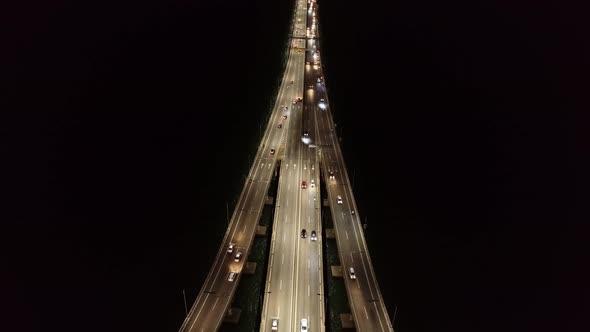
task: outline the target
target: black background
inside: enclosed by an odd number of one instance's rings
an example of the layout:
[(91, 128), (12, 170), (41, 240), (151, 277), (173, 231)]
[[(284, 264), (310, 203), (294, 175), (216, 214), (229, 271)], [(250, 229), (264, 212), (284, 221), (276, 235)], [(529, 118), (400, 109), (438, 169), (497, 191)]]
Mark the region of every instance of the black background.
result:
[[(225, 228), (225, 205), (237, 196), (281, 73), (288, 28), (290, 1), (222, 2), (156, 1), (19, 3), (3, 10), (2, 113), (3, 188), (6, 194), (3, 240), (2, 294), (7, 331), (176, 331), (183, 319), (182, 288), (191, 303), (200, 288)], [(369, 247), (391, 318), (397, 307), (395, 326), (398, 331), (587, 331), (588, 302), (586, 190), (588, 138), (586, 108), (589, 47), (583, 9), (563, 3), (406, 1), (347, 3), (325, 0), (320, 9), (325, 76), (349, 171), (354, 174), (360, 216), (367, 219)]]

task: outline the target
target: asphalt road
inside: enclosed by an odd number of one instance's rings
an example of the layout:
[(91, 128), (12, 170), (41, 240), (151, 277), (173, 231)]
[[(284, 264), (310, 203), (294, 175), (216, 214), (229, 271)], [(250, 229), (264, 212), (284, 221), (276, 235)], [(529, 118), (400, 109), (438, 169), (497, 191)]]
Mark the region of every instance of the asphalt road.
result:
[[(292, 111), (292, 102), (295, 97), (297, 84), (290, 84), (291, 80), (296, 77), (296, 73), (302, 72), (303, 51), (293, 50), (289, 56), (283, 82), (280, 88), (276, 105), (273, 111), (238, 202), (231, 219), (228, 229), (205, 282), (196, 300), (179, 331), (214, 331), (219, 328), (228, 309), (232, 298), (240, 279), (242, 269), (247, 259), (264, 204), (266, 194), (276, 166), (277, 159), (282, 153), (281, 147), (287, 136), (287, 129)], [(235, 280), (229, 282), (228, 278), (231, 271), (238, 273)], [(236, 248), (231, 254), (226, 251), (230, 243), (234, 243)], [(242, 259), (238, 262), (233, 261), (237, 252), (242, 252)], [(280, 105), (288, 105), (288, 112)], [(279, 123), (283, 124), (283, 128), (278, 128)], [(270, 153), (271, 148), (275, 150), (274, 154)], [(287, 119), (283, 119), (283, 115), (287, 115)]]
[[(352, 311), (358, 331), (393, 331), (377, 284), (358, 216), (350, 213), (356, 208), (342, 156), (335, 133), (323, 80), (316, 80), (323, 77), (319, 53), (314, 57), (312, 52), (304, 52), (305, 48), (319, 50), (319, 41), (304, 37), (317, 35), (314, 12), (308, 10), (308, 3), (299, 0), (294, 20), (294, 28), (289, 57), (275, 106), (227, 231), (207, 278), (180, 331), (213, 331), (219, 328), (228, 309), (241, 276), (241, 271), (247, 259), (277, 161), (281, 160), (281, 167), (270, 253), (261, 319), (261, 331), (271, 331), (271, 321), (278, 318), (280, 331), (300, 331), (301, 319), (307, 319), (309, 331), (325, 331), (324, 308), (320, 195), (320, 159), (333, 215), (340, 257), (344, 270), (354, 267), (357, 279), (344, 278)], [(308, 131), (313, 144), (303, 144), (302, 137), (303, 130)], [(237, 252), (242, 252), (242, 259), (235, 263), (234, 259)], [(310, 233), (315, 230), (318, 239), (312, 242)], [(233, 281), (227, 280), (231, 272), (238, 273)], [(227, 249), (230, 243), (236, 244), (232, 254)], [(325, 100), (325, 109), (319, 107), (321, 97)], [(335, 179), (328, 179), (329, 171), (334, 171)], [(338, 194), (342, 197), (342, 204), (336, 204)], [(306, 230), (307, 236), (301, 237), (302, 228)], [(306, 181), (308, 187), (302, 188), (302, 181)], [(293, 102), (302, 97), (304, 102)], [(315, 186), (310, 186), (313, 179)]]
[[(261, 331), (271, 331), (271, 323), (273, 319), (278, 319), (280, 331), (300, 331), (301, 319), (305, 318), (308, 322), (308, 329), (312, 331), (324, 331), (323, 285), (321, 249), (321, 234), (319, 184), (319, 165), (316, 155), (316, 149), (311, 149), (302, 141), (303, 119), (310, 119), (304, 115), (301, 101), (291, 111), (291, 121), (287, 128), (288, 134), (285, 151), (282, 159), (269, 262), (261, 321)], [(302, 97), (305, 90), (304, 83), (305, 53), (304, 54), (307, 17), (307, 6), (305, 1), (299, 1), (295, 19), (294, 39), (292, 45), (296, 45), (298, 49), (292, 49), (292, 56), (295, 60), (293, 76), (284, 77), (287, 82), (293, 81), (293, 97)], [(317, 241), (311, 240), (311, 231), (317, 231)], [(300, 234), (304, 228), (308, 235), (304, 238)], [(307, 184), (306, 188), (301, 187), (304, 180)], [(310, 186), (313, 179), (314, 187)]]
[[(357, 210), (349, 179), (335, 129), (325, 88), (321, 63), (321, 52), (314, 56), (308, 51), (308, 60), (310, 64), (306, 69), (306, 86), (313, 85), (313, 92), (306, 98), (304, 107), (309, 107), (314, 115), (317, 126), (315, 133), (316, 143), (320, 148), (320, 154), (324, 179), (327, 186), (328, 197), (333, 219), (341, 265), (342, 265), (347, 293), (357, 331), (393, 331), (391, 323), (379, 289), (364, 236), (358, 213), (351, 213)], [(357, 279), (350, 278), (348, 271), (352, 266)], [(319, 41), (315, 40), (310, 47), (320, 50)], [(325, 107), (319, 107), (323, 98)], [(330, 171), (334, 173), (334, 178), (330, 179)], [(341, 196), (341, 204), (338, 204), (338, 196)]]

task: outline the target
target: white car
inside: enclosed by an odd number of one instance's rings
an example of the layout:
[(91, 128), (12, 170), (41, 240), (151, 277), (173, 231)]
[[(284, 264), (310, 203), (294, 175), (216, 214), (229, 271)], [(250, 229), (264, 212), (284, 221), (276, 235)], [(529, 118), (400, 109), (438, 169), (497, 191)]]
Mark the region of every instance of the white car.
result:
[(235, 262), (239, 262), (242, 256), (242, 252), (238, 252), (235, 257), (234, 260)]
[(337, 197), (337, 204), (342, 204), (342, 198), (339, 194)]
[(273, 331), (278, 331), (278, 318), (274, 318), (273, 320), (272, 318), (271, 329)]
[(232, 281), (232, 283), (235, 279), (237, 275), (237, 272), (232, 272), (234, 271), (230, 272), (229, 276), (228, 277), (228, 281)]
[(329, 171), (329, 178), (331, 179), (335, 179), (335, 176), (333, 171)]
[(356, 279), (356, 274), (355, 276), (354, 268), (350, 267), (349, 270), (349, 275), (350, 279)]
[(312, 179), (310, 185), (312, 188), (316, 186), (315, 185), (314, 179)]
[(229, 243), (229, 245), (227, 251), (228, 253), (232, 253), (234, 249), (235, 245), (234, 243)]
[(306, 332), (308, 327), (308, 323), (307, 319), (303, 318), (302, 320), (301, 318), (301, 330), (302, 332)]
[(317, 234), (315, 230), (312, 230), (311, 235), (311, 241), (316, 241), (317, 239)]

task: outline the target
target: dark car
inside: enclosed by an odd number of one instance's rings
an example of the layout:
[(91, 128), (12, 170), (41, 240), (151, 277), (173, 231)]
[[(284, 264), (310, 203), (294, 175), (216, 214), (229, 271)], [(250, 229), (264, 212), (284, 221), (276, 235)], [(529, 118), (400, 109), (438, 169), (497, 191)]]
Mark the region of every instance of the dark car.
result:
[(280, 130), (282, 128), (282, 124), (279, 124), (278, 127)]
[(271, 149), (270, 152), (271, 155), (274, 155), (275, 154), (275, 150), (273, 149)]
[(306, 230), (304, 229), (302, 229), (301, 233), (301, 237), (304, 238), (308, 237), (307, 236)]

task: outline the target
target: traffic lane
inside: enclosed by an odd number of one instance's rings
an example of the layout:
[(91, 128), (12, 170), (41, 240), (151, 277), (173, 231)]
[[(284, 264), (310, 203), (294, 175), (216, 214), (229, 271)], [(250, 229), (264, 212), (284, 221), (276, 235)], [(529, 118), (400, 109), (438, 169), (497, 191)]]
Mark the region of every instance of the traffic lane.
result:
[[(342, 242), (341, 246), (344, 251), (351, 251), (355, 249), (359, 251), (359, 255), (353, 265), (355, 268), (356, 273), (363, 276), (364, 283), (366, 290), (368, 290), (367, 294), (371, 294), (370, 298), (376, 300), (380, 300), (370, 266), (368, 260), (368, 255), (365, 254), (366, 250), (364, 244), (361, 240), (362, 230), (358, 221), (358, 214), (353, 215), (347, 211), (350, 210), (354, 210), (348, 205), (352, 200), (349, 190), (345, 186), (341, 186), (338, 190), (334, 190), (334, 194), (336, 195), (340, 194), (343, 198), (342, 210), (338, 213), (335, 213), (339, 220), (337, 221), (339, 226), (344, 230), (344, 233), (347, 238), (347, 242)], [(362, 271), (359, 271), (359, 266), (362, 267)], [(363, 284), (362, 281), (359, 285)], [(354, 239), (350, 238), (354, 236)], [(347, 248), (347, 244), (350, 246)]]
[[(246, 228), (249, 221), (243, 220), (239, 215), (230, 228), (230, 233), (229, 240), (224, 241), (222, 248), (220, 250), (220, 254), (216, 258), (212, 267), (214, 272), (213, 279), (209, 276), (202, 289), (208, 289), (209, 292), (223, 292), (223, 284), (221, 283), (225, 276), (219, 276), (220, 272), (228, 265), (228, 257), (221, 256), (229, 243), (233, 241), (238, 242), (234, 237), (236, 230), (243, 224)], [(200, 295), (193, 307), (198, 311), (198, 315), (194, 316), (194, 320), (198, 320), (200, 317), (200, 312), (203, 307), (206, 306), (209, 299), (209, 294)], [(245, 190), (247, 198), (254, 188), (252, 184), (246, 184)], [(260, 190), (254, 190), (260, 192)], [(217, 304), (218, 299), (216, 299)]]
[[(344, 212), (351, 208), (347, 204), (343, 204), (345, 209), (342, 213), (339, 224), (344, 231), (347, 238), (345, 242), (342, 238), (342, 234), (339, 235), (339, 243), (342, 251), (347, 252), (358, 250), (356, 261), (351, 254), (351, 265), (355, 270), (355, 274), (357, 274), (357, 282), (358, 292), (355, 292), (353, 288), (350, 289), (353, 302), (362, 302), (366, 299), (375, 304), (373, 308), (366, 309), (366, 306), (363, 307), (363, 311), (368, 310), (366, 315), (371, 314), (371, 310), (375, 310), (373, 314), (379, 316), (379, 326), (389, 326), (385, 317), (386, 313), (376, 288), (371, 268), (368, 264), (368, 259), (365, 250), (360, 241), (361, 228), (356, 215), (352, 216)], [(343, 190), (339, 191), (342, 196), (348, 196), (348, 192), (347, 188), (342, 187)], [(350, 233), (354, 233), (354, 239), (351, 238)], [(378, 301), (379, 305), (378, 307), (374, 301)], [(347, 203), (350, 199), (347, 197)]]
[[(238, 230), (245, 225), (249, 221), (242, 217), (244, 214), (243, 209), (236, 209), (234, 212), (233, 221), (230, 225), (229, 233), (216, 257), (212, 267), (213, 274), (210, 275), (203, 286), (203, 289), (210, 291), (212, 289), (216, 279), (218, 278), (220, 270), (227, 263), (224, 256), (224, 250), (227, 250), (229, 243), (234, 243), (237, 241), (235, 237)], [(254, 190), (256, 192), (255, 186), (250, 183), (245, 187), (245, 193), (241, 196), (242, 198), (241, 202), (248, 198)]]
[[(291, 298), (290, 286), (291, 282), (290, 277), (293, 273), (292, 266), (293, 254), (291, 256), (293, 243), (292, 239), (287, 237), (287, 233), (292, 233), (293, 223), (288, 221), (292, 212), (288, 207), (288, 204), (284, 204), (286, 207), (280, 206), (283, 200), (290, 200), (290, 192), (286, 190), (290, 179), (283, 174), (287, 171), (283, 168), (281, 171), (281, 177), (279, 185), (278, 205), (275, 217), (275, 227), (273, 243), (273, 247), (272, 266), (269, 267), (271, 287), (271, 293), (264, 294), (266, 303), (267, 301), (265, 323), (269, 317), (281, 317), (281, 304), (280, 297), (285, 296)], [(288, 323), (288, 319), (279, 320), (279, 322)], [(282, 310), (287, 313), (287, 308)]]
[[(287, 250), (293, 245), (293, 241), (286, 239), (285, 241), (281, 241), (279, 245), (283, 248), (276, 248), (278, 249), (275, 253), (271, 276), (271, 293), (266, 294), (269, 298), (269, 312), (266, 316), (274, 317), (285, 318), (282, 313), (288, 313), (287, 309), (281, 301), (282, 298), (292, 298), (291, 286), (289, 287), (292, 283), (291, 277), (293, 274), (292, 266), (293, 256), (285, 253), (293, 250)], [(284, 324), (289, 322), (288, 317), (282, 320)], [(284, 229), (281, 236), (288, 232), (288, 230)]]
[[(233, 233), (230, 239), (235, 243), (237, 243), (237, 247), (232, 254), (227, 254), (217, 259), (214, 268), (216, 271), (211, 280), (210, 284), (205, 286), (207, 290), (207, 294), (203, 297), (197, 300), (197, 306), (201, 306), (195, 317), (195, 321), (199, 319), (202, 309), (206, 306), (210, 308), (211, 304), (207, 302), (214, 300), (210, 298), (212, 293), (218, 296), (231, 295), (239, 279), (239, 275), (234, 282), (227, 281), (230, 272), (234, 271), (240, 273), (244, 263), (245, 258), (236, 263), (234, 260), (235, 254), (239, 251), (243, 251), (243, 257), (247, 257), (248, 252), (247, 248), (251, 239), (247, 238), (246, 234), (254, 231), (256, 224), (258, 213), (251, 213), (240, 211), (237, 221), (234, 225), (244, 225), (244, 230), (236, 235), (237, 227), (233, 228)], [(215, 299), (217, 305), (219, 299)], [(227, 243), (224, 247), (227, 248)]]
[[(299, 184), (294, 191), (297, 197), (297, 202), (294, 214), (296, 217), (296, 223), (298, 232), (294, 234), (299, 239), (295, 241), (295, 249), (294, 254), (295, 258), (294, 275), (295, 280), (294, 280), (293, 285), (294, 303), (292, 303), (290, 308), (295, 324), (300, 320), (299, 303), (303, 300), (300, 294), (302, 278), (301, 280), (302, 254), (302, 240), (307, 239), (301, 237), (302, 228), (302, 207), (303, 193), (301, 187), (303, 168), (301, 165), (303, 161), (302, 158), (302, 152), (300, 140), (295, 140), (292, 145), (296, 151), (295, 155), (299, 166), (296, 173), (295, 178)], [(298, 121), (296, 130), (293, 133), (295, 137), (298, 137), (300, 132), (300, 121)]]
[[(297, 171), (296, 165), (298, 163), (292, 159), (290, 155), (298, 153), (295, 145), (288, 144), (287, 148), (284, 166), (281, 170), (281, 176), (280, 201), (277, 202), (279, 206), (280, 212), (277, 226), (277, 236), (280, 238), (275, 238), (274, 265), (279, 255), (281, 256), (282, 264), (289, 264), (290, 270), (280, 269), (277, 277), (277, 271), (271, 270), (271, 276), (274, 280), (273, 286), (276, 292), (277, 282), (279, 278), (279, 288), (282, 294), (284, 289), (290, 289), (289, 294), (286, 298), (292, 299), (293, 279), (292, 277), (294, 273), (293, 266), (296, 251), (294, 248), (295, 243), (292, 237), (296, 232), (296, 225), (294, 221), (296, 212), (297, 190), (290, 190), (297, 187), (298, 178), (295, 176)], [(289, 313), (291, 307), (290, 302), (282, 301), (276, 297), (277, 293), (269, 294), (269, 303), (267, 308), (276, 307), (276, 311), (275, 315), (279, 315), (283, 317), (283, 325), (285, 321), (285, 314)], [(294, 135), (295, 131), (289, 125), (289, 131), (288, 135)], [(286, 320), (288, 326), (293, 318), (290, 314)], [(284, 223), (280, 224), (280, 220), (284, 220)], [(283, 241), (278, 244), (275, 241)]]
[[(285, 207), (285, 211), (286, 209), (288, 214), (294, 207), (294, 203), (290, 208), (288, 205), (289, 200), (288, 199)], [(272, 259), (276, 259), (277, 257), (277, 252), (275, 249), (274, 258)], [(275, 275), (275, 271), (274, 271), (270, 274), (273, 276)], [(291, 151), (286, 151), (286, 154), (289, 155)], [(287, 167), (288, 167), (289, 163), (288, 159), (286, 162)], [(294, 274), (290, 273), (290, 275), (288, 272), (287, 276), (291, 275), (292, 276)], [(281, 176), (284, 176), (283, 172), (281, 170)], [(273, 306), (272, 302), (268, 305)], [(285, 197), (285, 195), (283, 195), (280, 197)], [(281, 274), (282, 270), (278, 272)], [(268, 317), (266, 317), (267, 322), (268, 321)], [(286, 236), (286, 234), (284, 234), (282, 235)], [(275, 286), (276, 284), (276, 279), (275, 281)], [(297, 184), (293, 184), (294, 186)], [(273, 262), (273, 264), (277, 264), (275, 263)], [(279, 304), (279, 308), (280, 310), (280, 306)], [(291, 251), (294, 252), (294, 250)], [(289, 128), (290, 130), (290, 125)], [(291, 171), (292, 173), (292, 168)], [(295, 180), (297, 180), (296, 178)], [(285, 242), (287, 242), (286, 240)], [(279, 250), (281, 250), (280, 248)], [(281, 199), (282, 201), (282, 198)], [(280, 238), (280, 235), (279, 236)]]
[(300, 300), (298, 311), (298, 318), (306, 317), (311, 328), (320, 326), (320, 314), (315, 295), (316, 294), (318, 285), (318, 278), (319, 272), (317, 268), (317, 251), (313, 248), (317, 241), (311, 241), (311, 231), (317, 229), (312, 223), (312, 218), (315, 225), (313, 197), (316, 194), (315, 187), (311, 187), (311, 168), (308, 167), (311, 158), (311, 154), (308, 146), (299, 144), (302, 146), (303, 158), (302, 162), (303, 166), (302, 174), (303, 180), (308, 182), (307, 188), (300, 190), (303, 196), (301, 210), (303, 214), (303, 221), (306, 226), (308, 237), (302, 240), (300, 254), (301, 260), (303, 264), (300, 264), (299, 275), (300, 281), (299, 285), (300, 289), (299, 296)]
[[(226, 259), (222, 259), (218, 260), (220, 265), (222, 266), (226, 264)], [(237, 223), (235, 228), (237, 229), (240, 226), (236, 226), (239, 224), (239, 220), (238, 219), (238, 223)], [(223, 250), (223, 248), (224, 248), (226, 244), (224, 242), (224, 245), (221, 250)], [(243, 203), (246, 204), (252, 204), (249, 202), (245, 202), (247, 203)], [(214, 287), (215, 287), (215, 285), (211, 285)], [(260, 190), (259, 192), (261, 192)], [(246, 206), (245, 204), (244, 206)], [(235, 232), (235, 229), (234, 230)], [(206, 299), (205, 300), (206, 302)]]
[[(289, 275), (283, 275), (283, 278), (288, 280), (291, 295), (288, 300), (282, 301), (282, 307), (281, 312), (285, 312), (283, 315), (288, 314), (288, 326), (291, 326), (296, 323), (297, 319), (294, 315), (293, 311), (293, 307), (297, 297), (296, 275), (297, 271), (298, 250), (300, 229), (298, 212), (299, 210), (299, 190), (289, 190), (289, 198), (292, 204), (288, 207), (288, 212), (290, 223), (290, 227), (286, 230), (285, 241), (289, 241), (291, 245), (284, 254), (291, 256), (290, 265), (290, 271)], [(298, 176), (294, 176), (290, 178), (297, 189)]]

